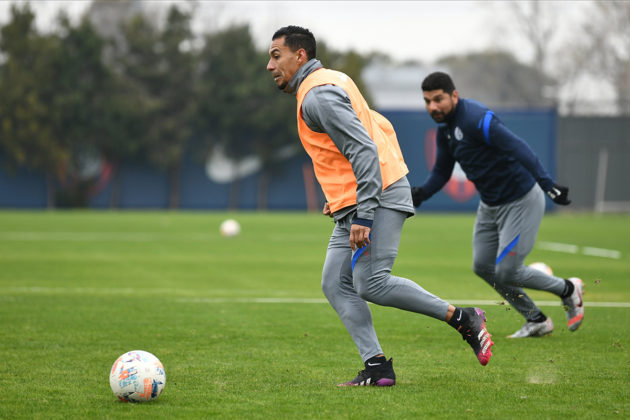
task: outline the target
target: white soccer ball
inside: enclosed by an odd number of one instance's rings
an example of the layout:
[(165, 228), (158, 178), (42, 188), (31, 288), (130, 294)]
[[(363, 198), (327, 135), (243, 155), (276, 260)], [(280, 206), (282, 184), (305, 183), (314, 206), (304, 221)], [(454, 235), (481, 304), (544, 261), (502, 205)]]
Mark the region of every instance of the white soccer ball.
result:
[(227, 237), (233, 237), (239, 234), (241, 230), (240, 224), (236, 220), (232, 219), (224, 220), (220, 226), (220, 232), (222, 236)]
[(529, 263), (529, 267), (537, 270), (549, 275), (553, 275), (552, 268), (545, 263), (541, 262), (535, 262), (530, 264)]
[(110, 376), (110, 386), (115, 395), (122, 401), (129, 402), (139, 402), (155, 400), (162, 392), (165, 386), (166, 378), (164, 367), (158, 358), (152, 354), (148, 352), (140, 350), (134, 350), (121, 355), (114, 363), (111, 369)]

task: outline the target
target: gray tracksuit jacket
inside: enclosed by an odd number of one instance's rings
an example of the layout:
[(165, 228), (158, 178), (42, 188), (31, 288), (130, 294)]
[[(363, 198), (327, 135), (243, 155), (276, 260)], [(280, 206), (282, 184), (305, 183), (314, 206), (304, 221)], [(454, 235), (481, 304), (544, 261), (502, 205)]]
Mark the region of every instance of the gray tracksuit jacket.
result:
[[(343, 89), (334, 85), (316, 86), (307, 93), (302, 104), (302, 116), (308, 127), (315, 132), (326, 133), (351, 164), (357, 180), (357, 205), (347, 207), (336, 212), (333, 216), (336, 221), (356, 212), (356, 218), (370, 223), (374, 218), (374, 211), (379, 206), (403, 212), (410, 216), (415, 213), (411, 197), (409, 184), (405, 176), (383, 191), (379, 166), (377, 148), (359, 119), (351, 104), (350, 99)], [(318, 59), (312, 59), (299, 69), (289, 82), (287, 91), (295, 95), (302, 81), (312, 72), (322, 67)]]

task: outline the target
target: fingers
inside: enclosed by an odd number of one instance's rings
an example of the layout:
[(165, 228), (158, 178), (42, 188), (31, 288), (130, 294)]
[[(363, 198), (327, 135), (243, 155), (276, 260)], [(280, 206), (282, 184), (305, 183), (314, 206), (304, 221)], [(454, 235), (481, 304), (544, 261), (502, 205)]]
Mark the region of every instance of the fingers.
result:
[(365, 226), (357, 225), (352, 225), (350, 233), (350, 238), (349, 238), (351, 249), (355, 252), (357, 248), (361, 248), (368, 245), (370, 242), (369, 236), (370, 234), (370, 228)]
[(562, 205), (567, 205), (571, 203), (568, 197), (569, 188), (567, 187), (555, 184), (551, 190), (547, 191), (547, 195), (557, 204)]
[(414, 207), (419, 207), (422, 203), (424, 201), (428, 198), (423, 188), (419, 187), (412, 187), (411, 191), (412, 193), (412, 199)]
[(330, 217), (333, 217), (333, 215), (330, 209), (328, 202), (326, 202), (322, 211), (323, 215), (326, 215)]
[(568, 205), (572, 202), (568, 198), (569, 187), (567, 187), (554, 184), (554, 187), (548, 193), (549, 197), (557, 204), (562, 205)]

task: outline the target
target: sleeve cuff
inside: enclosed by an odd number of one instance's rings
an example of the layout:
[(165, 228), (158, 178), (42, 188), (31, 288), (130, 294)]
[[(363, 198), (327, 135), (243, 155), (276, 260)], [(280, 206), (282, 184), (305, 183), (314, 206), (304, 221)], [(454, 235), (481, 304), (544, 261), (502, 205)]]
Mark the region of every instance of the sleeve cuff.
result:
[(359, 218), (355, 218), (354, 220), (353, 218), (352, 224), (355, 224), (367, 227), (372, 228), (373, 220)]
[(554, 187), (554, 183), (551, 179), (547, 178), (543, 178), (538, 181), (538, 183), (541, 187), (544, 192), (546, 192), (550, 190)]

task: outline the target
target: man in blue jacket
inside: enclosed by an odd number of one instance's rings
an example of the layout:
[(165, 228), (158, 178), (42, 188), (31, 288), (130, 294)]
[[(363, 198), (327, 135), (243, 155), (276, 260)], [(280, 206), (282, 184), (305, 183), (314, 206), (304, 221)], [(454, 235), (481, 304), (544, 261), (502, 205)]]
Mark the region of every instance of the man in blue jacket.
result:
[(518, 338), (541, 336), (551, 333), (554, 327), (551, 319), (544, 315), (522, 288), (548, 291), (561, 298), (566, 310), (569, 331), (577, 330), (583, 319), (584, 311), (582, 299), (583, 281), (578, 278), (561, 279), (524, 265), (525, 259), (532, 249), (545, 209), (545, 193), (558, 205), (569, 205), (568, 188), (554, 183), (528, 144), (509, 130), (493, 112), (479, 102), (459, 97), (451, 78), (447, 73), (436, 72), (427, 76), (421, 85), (427, 111), (439, 125), (436, 138), (437, 152), (435, 166), (422, 186), (412, 188), (413, 202), (416, 207), (440, 190), (450, 179), (455, 163), (458, 162), (469, 180), (473, 182), (481, 197), (473, 233), (473, 271), (486, 281), (526, 319), (524, 326), (509, 337)]

